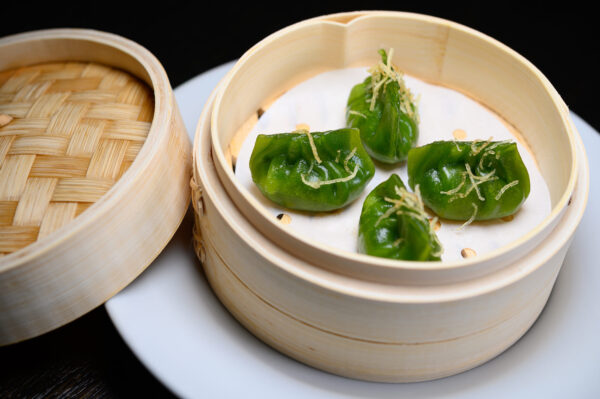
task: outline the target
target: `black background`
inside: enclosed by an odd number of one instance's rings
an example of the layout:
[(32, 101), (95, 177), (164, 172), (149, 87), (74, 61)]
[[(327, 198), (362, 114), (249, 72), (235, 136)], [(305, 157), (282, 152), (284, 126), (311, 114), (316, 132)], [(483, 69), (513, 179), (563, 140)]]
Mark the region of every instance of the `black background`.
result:
[[(581, 3), (570, 1), (550, 5), (545, 2), (374, 2), (280, 2), (275, 5), (262, 2), (249, 2), (242, 5), (224, 1), (207, 3), (197, 2), (184, 3), (162, 1), (157, 3), (137, 4), (100, 2), (62, 3), (48, 2), (41, 5), (31, 3), (3, 4), (0, 8), (0, 37), (32, 30), (57, 27), (76, 27), (96, 29), (115, 33), (136, 41), (148, 49), (161, 61), (174, 87), (206, 70), (239, 57), (251, 46), (269, 34), (292, 23), (311, 17), (335, 12), (371, 9), (418, 12), (452, 20), (480, 31), (502, 42), (526, 57), (544, 73), (571, 109), (596, 128), (600, 128), (600, 114), (596, 109), (597, 92), (600, 88), (596, 59), (600, 49), (598, 32), (599, 18)], [(170, 395), (141, 365), (120, 338), (102, 306), (73, 323), (39, 338), (0, 349), (0, 397), (130, 397), (134, 396), (161, 397)]]
[(269, 34), (292, 23), (311, 17), (335, 12), (368, 9), (379, 9), (415, 12), (438, 16), (469, 26), (502, 42), (526, 57), (543, 72), (565, 100), (568, 106), (596, 128), (600, 127), (600, 116), (595, 107), (596, 91), (600, 89), (597, 56), (600, 52), (598, 28), (600, 20), (590, 7), (576, 1), (549, 2), (483, 1), (474, 2), (370, 1), (320, 2), (288, 1), (269, 4), (263, 1), (248, 2), (241, 5), (226, 1), (204, 2), (180, 2), (160, 0), (156, 3), (138, 4), (134, 7), (124, 1), (120, 3), (95, 2), (65, 3), (48, 2), (33, 6), (29, 3), (3, 4), (0, 10), (0, 36), (37, 29), (56, 27), (86, 27), (116, 33), (138, 42), (155, 54), (165, 68), (174, 87), (210, 68), (239, 57), (251, 46)]

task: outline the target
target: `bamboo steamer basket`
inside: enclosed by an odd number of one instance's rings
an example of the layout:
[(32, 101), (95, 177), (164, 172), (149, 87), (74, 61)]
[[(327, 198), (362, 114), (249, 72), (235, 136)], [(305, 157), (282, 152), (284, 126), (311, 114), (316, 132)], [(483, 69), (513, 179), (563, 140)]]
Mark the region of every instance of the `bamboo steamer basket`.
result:
[(165, 71), (154, 56), (138, 44), (113, 34), (81, 29), (53, 29), (20, 34), (0, 39), (0, 113), (6, 122), (0, 131), (0, 345), (28, 339), (68, 323), (106, 301), (137, 277), (162, 250), (179, 226), (188, 206), (191, 147)]
[[(209, 281), (222, 302), (240, 322), (269, 345), (307, 364), (340, 375), (373, 381), (404, 382), (427, 380), (454, 374), (485, 362), (506, 349), (527, 331), (544, 307), (587, 202), (589, 179), (585, 152), (564, 103), (545, 77), (530, 63), (505, 46), (480, 33), (448, 21), (421, 15), (393, 12), (356, 12), (321, 17), (295, 24), (268, 37), (249, 50), (223, 80), (200, 119), (195, 138), (194, 157), (193, 203), (196, 211), (196, 247)], [(455, 262), (417, 262), (395, 261), (339, 251), (294, 234), (258, 204), (256, 200), (238, 184), (233, 173), (237, 148), (257, 119), (257, 110), (266, 108), (279, 95), (301, 81), (329, 69), (372, 65), (374, 50), (382, 46), (395, 48), (396, 64), (410, 75), (466, 93), (498, 114), (518, 131), (534, 154), (550, 189), (552, 213), (539, 225), (513, 243), (488, 254)]]

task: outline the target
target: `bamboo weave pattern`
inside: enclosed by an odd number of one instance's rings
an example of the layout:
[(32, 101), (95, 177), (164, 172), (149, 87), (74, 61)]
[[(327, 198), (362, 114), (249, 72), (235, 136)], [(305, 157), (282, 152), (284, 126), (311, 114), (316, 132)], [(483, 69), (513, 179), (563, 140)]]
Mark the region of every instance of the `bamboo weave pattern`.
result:
[(145, 84), (126, 72), (98, 64), (69, 62), (43, 64), (0, 72), (0, 256), (16, 251), (59, 229), (79, 215), (106, 193), (132, 164), (148, 135), (154, 110), (154, 100), (152, 90)]

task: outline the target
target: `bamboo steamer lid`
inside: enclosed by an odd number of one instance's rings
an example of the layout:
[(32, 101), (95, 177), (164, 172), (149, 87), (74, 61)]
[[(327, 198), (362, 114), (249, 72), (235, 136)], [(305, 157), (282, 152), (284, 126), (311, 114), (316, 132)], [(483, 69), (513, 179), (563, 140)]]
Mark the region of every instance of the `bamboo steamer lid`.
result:
[(93, 63), (50, 63), (9, 70), (2, 73), (2, 96), (0, 108), (4, 126), (0, 127), (0, 181), (0, 254), (7, 255), (43, 238), (64, 226), (100, 199), (124, 174), (136, 157), (147, 137), (153, 114), (153, 95), (149, 88), (127, 73)]
[(33, 32), (0, 39), (0, 344), (12, 343), (38, 335), (69, 322), (104, 302), (134, 279), (162, 250), (181, 222), (189, 201), (190, 146), (166, 75), (160, 64), (147, 50), (124, 38), (96, 31), (64, 29)]

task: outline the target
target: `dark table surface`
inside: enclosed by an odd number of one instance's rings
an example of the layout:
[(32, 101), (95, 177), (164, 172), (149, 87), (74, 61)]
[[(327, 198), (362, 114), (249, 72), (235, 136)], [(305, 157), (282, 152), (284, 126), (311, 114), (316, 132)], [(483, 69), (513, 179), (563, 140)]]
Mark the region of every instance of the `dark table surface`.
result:
[[(42, 6), (25, 3), (3, 5), (1, 12), (0, 37), (32, 30), (57, 27), (74, 27), (91, 28), (116, 33), (138, 42), (154, 53), (164, 66), (174, 87), (206, 70), (237, 58), (260, 39), (285, 26), (310, 17), (336, 12), (366, 9), (379, 9), (409, 11), (437, 16), (461, 23), (494, 37), (526, 57), (546, 75), (570, 108), (598, 130), (600, 117), (595, 101), (600, 85), (597, 63), (592, 62), (592, 56), (600, 53), (595, 14), (580, 2), (568, 2), (550, 6), (543, 2), (532, 3), (518, 2), (421, 2), (409, 5), (396, 2), (368, 2), (348, 1), (335, 3), (287, 2), (276, 7), (257, 2), (240, 6), (223, 2), (210, 12), (199, 3), (187, 6), (173, 2), (126, 8), (123, 3), (91, 2), (68, 4), (46, 3)], [(112, 324), (105, 310), (102, 306), (68, 325), (28, 341), (0, 348), (0, 398), (91, 397), (171, 397), (171, 393), (145, 369), (129, 349)]]

